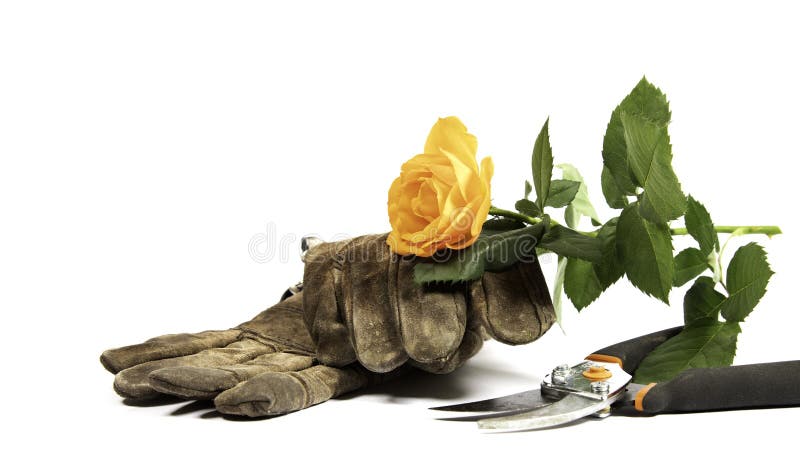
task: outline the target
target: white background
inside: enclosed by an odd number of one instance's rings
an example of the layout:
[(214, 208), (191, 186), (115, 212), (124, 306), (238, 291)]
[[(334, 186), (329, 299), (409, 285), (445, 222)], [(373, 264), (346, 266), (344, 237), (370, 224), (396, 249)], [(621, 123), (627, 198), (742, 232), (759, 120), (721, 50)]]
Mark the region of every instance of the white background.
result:
[[(299, 236), (313, 232), (325, 237), (387, 231), (386, 192), (402, 163), (421, 150), (429, 128), (438, 116), (458, 115), (479, 139), (479, 155), (494, 157), (493, 204), (509, 208), (521, 195), (534, 137), (548, 115), (556, 161), (576, 164), (588, 180), (591, 197), (604, 218), (611, 217), (599, 189), (602, 138), (610, 112), (644, 74), (666, 92), (672, 104), (674, 165), (685, 190), (706, 204), (717, 224), (779, 224), (786, 234), (763, 242), (776, 273), (765, 298), (744, 325), (736, 363), (798, 359), (796, 182), (799, 83), (797, 13), (779, 3), (645, 3), (567, 2), (530, 3), (402, 2), (380, 6), (375, 2), (6, 2), (0, 6), (0, 294), (4, 351), (2, 391), (3, 466), (31, 465), (43, 461), (134, 467), (146, 464), (291, 466), (292, 462), (384, 466), (429, 462), (441, 466), (490, 462), (612, 465), (739, 461), (767, 463), (793, 454), (798, 409), (607, 419), (544, 432), (482, 435), (473, 424), (435, 421), (426, 407), (519, 391), (532, 386), (553, 365), (617, 341), (680, 323), (683, 288), (673, 292), (671, 308), (644, 296), (623, 280), (584, 312), (566, 311), (566, 336), (556, 327), (536, 343), (516, 349), (489, 342), (484, 352), (455, 374), (400, 382), (272, 420), (237, 422), (215, 416), (211, 407), (181, 404), (141, 408), (122, 405), (97, 359), (101, 351), (163, 333), (232, 327), (275, 301), (303, 270), (296, 254)], [(256, 262), (247, 250), (251, 239), (272, 229), (275, 253), (269, 262)], [(544, 258), (549, 279), (555, 262)]]

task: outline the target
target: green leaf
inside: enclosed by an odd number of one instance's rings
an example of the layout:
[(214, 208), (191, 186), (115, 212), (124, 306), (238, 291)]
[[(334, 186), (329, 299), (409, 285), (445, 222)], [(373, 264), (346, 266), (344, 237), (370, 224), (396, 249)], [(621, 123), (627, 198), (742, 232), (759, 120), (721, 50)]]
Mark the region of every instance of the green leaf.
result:
[(525, 183), (524, 194), (524, 198), (527, 199), (528, 199), (530, 194), (532, 191), (532, 187), (529, 181), (526, 180)]
[(627, 204), (627, 200), (623, 192), (619, 188), (615, 180), (607, 166), (604, 166), (601, 175), (601, 188), (604, 196), (609, 207), (619, 209), (624, 208)]
[(715, 283), (712, 278), (705, 276), (698, 278), (692, 286), (686, 293), (684, 297), (684, 323), (688, 325), (699, 319), (711, 318), (717, 320), (719, 316), (719, 310), (725, 298), (723, 294), (715, 290)]
[(488, 220), (483, 223), (480, 235), (484, 237), (518, 229), (524, 228), (525, 224), (514, 219), (504, 218), (494, 218)]
[(673, 286), (679, 287), (683, 285), (705, 271), (709, 266), (707, 258), (700, 250), (693, 248), (687, 248), (679, 253), (674, 259), (674, 267)]
[(643, 77), (637, 84), (628, 96), (625, 97), (618, 107), (619, 111), (643, 116), (649, 120), (660, 125), (665, 126), (671, 121), (671, 114), (666, 96), (660, 89)]
[(527, 199), (519, 199), (515, 204), (515, 209), (519, 212), (528, 216), (534, 217), (538, 217), (542, 215), (542, 212), (538, 206), (533, 202)]
[(578, 310), (582, 310), (598, 298), (603, 291), (603, 288), (594, 270), (594, 264), (587, 261), (575, 258), (570, 258), (566, 265), (564, 279), (564, 289), (567, 296)]
[(604, 165), (615, 184), (618, 191), (623, 195), (634, 195), (636, 187), (633, 181), (628, 167), (626, 147), (623, 128), (618, 107), (612, 114), (605, 133), (602, 152)]
[(600, 261), (596, 263), (591, 263), (587, 261), (575, 258), (568, 259), (565, 274), (565, 290), (576, 309), (581, 310), (589, 305), (601, 295), (608, 287), (619, 279), (625, 272), (617, 258), (615, 236), (618, 218), (613, 218), (598, 231), (597, 237), (603, 244), (603, 254)]
[(574, 229), (577, 229), (579, 224), (580, 218), (580, 214), (576, 211), (572, 205), (570, 205), (565, 209), (564, 216), (567, 227)]
[(685, 220), (687, 231), (698, 243), (701, 251), (707, 256), (713, 251), (719, 251), (719, 240), (712, 221), (708, 212), (704, 206), (689, 195), (687, 202), (687, 207), (685, 215)]
[(475, 243), (463, 250), (445, 250), (427, 259), (419, 259), (419, 263), (414, 266), (414, 279), (417, 284), (423, 284), (439, 282), (456, 282), (473, 280), (478, 278), (486, 271), (500, 271), (521, 260), (533, 257), (535, 253), (535, 247), (549, 226), (549, 218), (542, 222), (528, 227), (489, 236), (479, 237)]
[(572, 215), (575, 219), (574, 225), (569, 225), (576, 228), (581, 216), (586, 216), (590, 218), (594, 224), (598, 226), (602, 224), (597, 213), (590, 200), (588, 194), (588, 188), (583, 178), (577, 169), (573, 166), (569, 164), (560, 164), (556, 166), (562, 171), (562, 179), (578, 182), (580, 186), (577, 193), (565, 212), (565, 218)]
[[(565, 210), (565, 219), (567, 226), (573, 229), (577, 229), (581, 218), (581, 214), (576, 207), (575, 203), (570, 203)], [(601, 222), (595, 219), (591, 219), (592, 226), (600, 226), (603, 224)]]
[(672, 284), (674, 268), (672, 254), (672, 241), (669, 229), (666, 224), (655, 224), (641, 217), (639, 213), (638, 204), (634, 203), (628, 206), (623, 210), (618, 223), (616, 233), (616, 245), (627, 275), (632, 284), (644, 292), (668, 303), (668, 297)]
[(552, 179), (546, 205), (551, 207), (558, 208), (566, 206), (572, 202), (576, 196), (581, 186), (580, 182), (577, 182), (569, 180), (558, 179), (553, 181)]
[(563, 305), (563, 291), (565, 276), (565, 270), (567, 263), (567, 258), (562, 257), (558, 257), (556, 275), (554, 283), (553, 304), (557, 322), (563, 331), (562, 321)]
[(655, 223), (663, 223), (681, 216), (686, 209), (686, 198), (682, 192), (680, 184), (671, 166), (672, 156), (671, 145), (666, 127), (654, 123), (641, 116), (622, 112), (620, 116), (623, 124), (625, 142), (627, 147), (628, 163), (637, 184), (644, 189), (640, 199), (640, 209), (642, 216)]
[(549, 117), (544, 124), (535, 142), (532, 157), (532, 169), (533, 181), (537, 197), (536, 204), (543, 209), (546, 204), (550, 188), (550, 184), (552, 176), (553, 162), (552, 150), (549, 139)]
[(602, 287), (603, 291), (613, 284), (622, 277), (625, 272), (624, 267), (620, 259), (617, 249), (616, 237), (619, 218), (612, 218), (598, 230), (597, 238), (603, 243), (603, 256), (600, 262), (594, 264), (594, 269)]
[(586, 235), (560, 225), (557, 225), (550, 228), (548, 232), (543, 236), (538, 246), (544, 248), (561, 256), (586, 260), (592, 262), (601, 261), (603, 244), (601, 240)]
[(634, 382), (643, 384), (668, 381), (684, 370), (691, 368), (718, 367), (728, 366), (732, 363), (736, 352), (737, 337), (741, 330), (738, 323), (732, 322), (720, 322), (713, 318), (706, 318), (697, 320), (688, 325), (677, 335), (660, 345), (644, 359), (635, 373)]
[(749, 243), (736, 251), (727, 268), (726, 285), (729, 298), (722, 304), (722, 316), (727, 320), (733, 322), (743, 321), (755, 307), (766, 292), (766, 287), (773, 273), (767, 261), (766, 254), (761, 246), (755, 243)]
[(612, 113), (604, 138), (602, 154), (605, 168), (608, 174), (603, 185), (603, 192), (611, 208), (623, 208), (619, 204), (619, 197), (616, 197), (608, 183), (612, 178), (616, 183), (616, 189), (622, 195), (635, 195), (635, 185), (631, 176), (623, 127), (620, 116), (622, 112), (641, 116), (658, 125), (666, 126), (671, 118), (669, 107), (666, 97), (659, 89), (647, 81), (646, 78), (642, 78), (629, 95), (625, 97)]

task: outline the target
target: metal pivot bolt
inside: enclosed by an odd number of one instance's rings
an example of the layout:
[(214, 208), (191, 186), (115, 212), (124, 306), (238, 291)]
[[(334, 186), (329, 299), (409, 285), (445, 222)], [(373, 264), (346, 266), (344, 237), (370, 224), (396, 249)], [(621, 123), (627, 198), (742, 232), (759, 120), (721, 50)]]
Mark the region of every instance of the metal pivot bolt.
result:
[(566, 378), (571, 371), (569, 364), (560, 364), (553, 369), (552, 374), (552, 382), (555, 384), (566, 384)]
[[(595, 381), (591, 383), (591, 389), (593, 393), (599, 394), (605, 397), (608, 395), (610, 387), (609, 383), (605, 381)], [(611, 409), (610, 405), (609, 405), (593, 414), (593, 416), (601, 419), (607, 417), (611, 415)]]
[(591, 383), (591, 388), (592, 392), (602, 395), (607, 395), (609, 391), (610, 387), (609, 383), (605, 381), (596, 381)]

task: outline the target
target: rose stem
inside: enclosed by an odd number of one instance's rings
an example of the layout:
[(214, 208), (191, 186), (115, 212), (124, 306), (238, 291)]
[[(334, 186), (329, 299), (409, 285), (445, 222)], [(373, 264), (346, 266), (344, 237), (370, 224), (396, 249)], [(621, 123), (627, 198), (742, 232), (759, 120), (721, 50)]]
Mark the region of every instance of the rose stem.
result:
[[(715, 226), (715, 231), (719, 233), (735, 233), (743, 235), (754, 234), (763, 234), (771, 237), (782, 233), (781, 229), (777, 226)], [(517, 220), (532, 225), (541, 222), (541, 219), (533, 217), (513, 211), (499, 208), (492, 206), (489, 211), (489, 215), (498, 216)], [(670, 228), (671, 235), (688, 235), (687, 228)], [(592, 236), (596, 234), (592, 232), (584, 232), (584, 234)], [(557, 221), (551, 220), (551, 225), (558, 225)]]

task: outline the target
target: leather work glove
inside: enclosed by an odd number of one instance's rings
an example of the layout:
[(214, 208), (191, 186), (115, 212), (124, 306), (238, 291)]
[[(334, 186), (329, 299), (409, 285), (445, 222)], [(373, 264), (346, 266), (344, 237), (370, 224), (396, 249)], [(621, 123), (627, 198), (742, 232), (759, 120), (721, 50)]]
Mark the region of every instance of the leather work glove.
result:
[(136, 400), (150, 399), (165, 394), (195, 400), (214, 400), (220, 413), (245, 415), (253, 417), (286, 413), (304, 408), (382, 380), (388, 376), (368, 372), (358, 366), (330, 367), (321, 365), (315, 360), (313, 345), (302, 319), (303, 294), (299, 293), (267, 309), (251, 320), (229, 330), (209, 331), (193, 334), (174, 334), (157, 337), (140, 344), (105, 351), (101, 357), (102, 364), (115, 375), (114, 390), (123, 397)]
[(302, 409), (348, 392), (395, 377), (412, 366), (432, 373), (450, 373), (479, 351), (486, 335), (508, 344), (530, 343), (553, 325), (555, 315), (538, 262), (520, 263), (501, 273), (486, 273), (481, 279), (467, 284), (429, 287), (416, 285), (411, 278), (413, 261), (390, 253), (383, 234), (316, 246), (306, 254), (303, 291), (262, 312), (253, 319), (229, 330), (161, 336), (139, 344), (103, 352), (100, 362), (115, 375), (114, 388), (121, 396), (132, 399), (149, 399), (164, 393), (188, 399), (212, 399), (220, 413), (254, 417), (282, 414)]
[(464, 361), (456, 356), (471, 357), (479, 349), (485, 335), (507, 344), (517, 345), (531, 342), (546, 332), (556, 319), (553, 307), (538, 261), (520, 262), (500, 273), (485, 272), (481, 279), (466, 284), (421, 286), (413, 282), (414, 259), (400, 257), (391, 253), (386, 243), (386, 235), (367, 235), (343, 242), (324, 244), (309, 251), (305, 257), (304, 290), (316, 292), (305, 296), (303, 305), (306, 323), (317, 348), (317, 360), (329, 366), (343, 366), (357, 361), (370, 370), (376, 372), (388, 372), (407, 362), (431, 373), (449, 373)]

